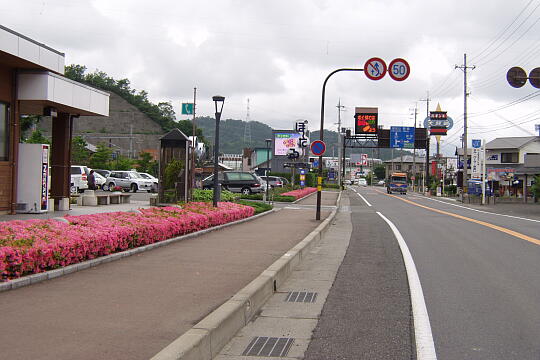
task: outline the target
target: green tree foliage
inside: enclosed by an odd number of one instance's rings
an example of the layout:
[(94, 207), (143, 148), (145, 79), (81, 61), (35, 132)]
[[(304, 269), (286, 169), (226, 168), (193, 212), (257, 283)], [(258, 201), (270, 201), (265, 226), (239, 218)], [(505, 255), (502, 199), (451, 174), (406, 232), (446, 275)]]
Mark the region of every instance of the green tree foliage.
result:
[(150, 153), (146, 152), (141, 152), (139, 155), (139, 159), (137, 160), (138, 170), (138, 171), (143, 172), (149, 173), (155, 176), (156, 173), (155, 170), (157, 167), (157, 162), (152, 160), (152, 156)]
[(37, 115), (22, 115), (24, 116), (20, 116), (20, 138), (21, 142), (25, 142), (26, 136), (29, 130), (36, 124), (40, 121), (41, 117)]
[(178, 182), (179, 175), (184, 168), (184, 162), (181, 160), (173, 160), (165, 167), (164, 174), (164, 189), (175, 189), (175, 182)]
[(80, 136), (76, 136), (72, 139), (71, 146), (71, 164), (87, 164), (89, 160), (90, 156), (90, 151), (86, 148), (87, 142)]
[(155, 105), (148, 100), (148, 94), (145, 90), (137, 91), (130, 87), (130, 81), (127, 79), (116, 80), (106, 74), (105, 72), (97, 70), (92, 73), (86, 73), (86, 67), (81, 65), (73, 64), (65, 67), (65, 76), (73, 80), (85, 83), (98, 88), (116, 93), (144, 113), (161, 126), (163, 130), (168, 131), (176, 127), (174, 111), (170, 103), (162, 103)]
[(374, 171), (375, 176), (379, 179), (384, 179), (386, 174), (385, 173), (385, 166), (380, 164), (375, 166), (373, 171)]
[(34, 130), (31, 135), (27, 138), (26, 142), (28, 143), (39, 144), (49, 144), (51, 143), (49, 139), (44, 136), (43, 135), (40, 130)]
[(90, 168), (101, 169), (106, 169), (109, 167), (109, 163), (111, 159), (112, 149), (108, 147), (102, 143), (98, 143), (96, 152), (90, 156), (89, 163)]
[(131, 170), (134, 166), (134, 160), (124, 156), (118, 156), (116, 160), (112, 161), (111, 160), (111, 165), (110, 167), (115, 170)]

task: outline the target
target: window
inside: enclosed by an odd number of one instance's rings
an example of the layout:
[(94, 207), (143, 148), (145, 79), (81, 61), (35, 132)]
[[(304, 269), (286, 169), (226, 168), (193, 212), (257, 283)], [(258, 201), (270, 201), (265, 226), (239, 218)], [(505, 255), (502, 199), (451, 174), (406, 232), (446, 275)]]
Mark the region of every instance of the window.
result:
[(252, 174), (248, 173), (240, 173), (240, 179), (243, 180), (250, 181), (254, 180), (254, 176)]
[(515, 153), (501, 153), (501, 163), (518, 163), (518, 153), (514, 152)]
[(71, 169), (71, 175), (81, 175), (81, 171), (79, 167), (75, 166), (72, 166)]
[(232, 173), (227, 173), (227, 179), (230, 181), (235, 181), (240, 180), (240, 174), (235, 172), (230, 172)]
[(5, 103), (0, 102), (0, 161), (8, 161), (9, 159), (9, 105)]

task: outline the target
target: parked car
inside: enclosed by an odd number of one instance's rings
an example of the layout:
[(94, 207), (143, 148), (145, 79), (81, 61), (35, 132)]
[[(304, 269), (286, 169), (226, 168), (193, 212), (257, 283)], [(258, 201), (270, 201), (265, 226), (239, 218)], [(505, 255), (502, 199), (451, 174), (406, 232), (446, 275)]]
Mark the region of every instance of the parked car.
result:
[(345, 179), (344, 181), (344, 185), (351, 185), (352, 184), (350, 179)]
[(159, 180), (155, 177), (147, 173), (141, 172), (137, 173), (145, 179), (152, 181), (152, 192), (157, 192)]
[(70, 189), (71, 193), (75, 193), (82, 192), (87, 189), (88, 189), (87, 176), (90, 170), (86, 166), (78, 165), (72, 165), (70, 171), (71, 176), (70, 185)]
[(103, 189), (103, 187), (106, 182), (106, 177), (103, 176), (99, 173), (94, 170), (95, 183), (97, 188), (99, 189)]
[(378, 186), (385, 186), (386, 183), (385, 180), (379, 180), (377, 183)]
[(281, 177), (280, 178), (283, 184), (283, 186), (286, 186), (290, 184), (290, 182), (287, 178)]
[[(232, 192), (236, 192), (248, 195), (252, 193), (259, 193), (265, 191), (263, 183), (254, 173), (237, 171), (226, 171), (218, 173), (218, 181), (222, 184), (222, 188)], [(213, 175), (211, 175), (204, 179), (203, 180), (203, 189), (213, 189)]]
[[(268, 176), (268, 182), (271, 188), (278, 187), (283, 187), (284, 185), (283, 178), (275, 176)], [(266, 176), (262, 176), (260, 177), (264, 180), (266, 180)]]
[(136, 192), (139, 190), (145, 190), (151, 193), (153, 184), (150, 180), (143, 178), (140, 174), (135, 171), (112, 171), (106, 179), (106, 185), (110, 191), (113, 191), (116, 186), (119, 186), (122, 190), (126, 191), (130, 191)]
[(111, 172), (111, 170), (99, 169), (94, 169), (93, 168), (94, 172), (98, 173), (105, 178), (107, 178)]

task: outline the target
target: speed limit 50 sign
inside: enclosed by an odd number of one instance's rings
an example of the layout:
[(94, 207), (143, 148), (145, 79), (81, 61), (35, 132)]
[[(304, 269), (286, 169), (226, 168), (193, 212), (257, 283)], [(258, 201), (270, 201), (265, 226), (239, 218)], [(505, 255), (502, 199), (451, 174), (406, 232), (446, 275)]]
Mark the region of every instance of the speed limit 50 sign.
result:
[(388, 67), (388, 72), (391, 78), (396, 81), (402, 81), (406, 79), (409, 75), (410, 73), (410, 67), (407, 61), (401, 58), (398, 58), (391, 61)]

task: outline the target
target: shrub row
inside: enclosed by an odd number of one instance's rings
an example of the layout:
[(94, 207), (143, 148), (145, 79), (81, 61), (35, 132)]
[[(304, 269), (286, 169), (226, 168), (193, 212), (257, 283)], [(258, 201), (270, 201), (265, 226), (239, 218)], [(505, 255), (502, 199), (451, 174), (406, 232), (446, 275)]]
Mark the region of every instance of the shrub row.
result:
[(125, 212), (104, 213), (78, 216), (66, 216), (67, 223), (50, 219), (44, 220), (17, 220), (0, 223), (0, 266), (1, 282), (22, 276), (42, 272), (92, 259), (128, 249), (145, 245), (252, 216), (255, 211), (253, 207), (233, 203), (221, 202), (217, 209), (206, 203), (187, 203), (182, 208), (172, 207), (141, 209), (141, 213)]
[(306, 187), (306, 188), (295, 190), (280, 194), (282, 195), (280, 196), (292, 196), (296, 199), (303, 198), (301, 197), (307, 196), (307, 195), (317, 191), (317, 189), (313, 187)]

